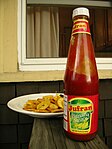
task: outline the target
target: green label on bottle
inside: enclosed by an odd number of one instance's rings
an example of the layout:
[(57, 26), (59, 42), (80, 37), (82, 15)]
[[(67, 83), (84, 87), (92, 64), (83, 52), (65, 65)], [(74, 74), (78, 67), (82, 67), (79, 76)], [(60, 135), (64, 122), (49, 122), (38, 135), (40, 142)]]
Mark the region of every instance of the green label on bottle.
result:
[(69, 118), (70, 126), (70, 130), (71, 132), (80, 133), (89, 133), (91, 128), (91, 123), (93, 108), (93, 103), (87, 98), (75, 98), (71, 99), (68, 103)]

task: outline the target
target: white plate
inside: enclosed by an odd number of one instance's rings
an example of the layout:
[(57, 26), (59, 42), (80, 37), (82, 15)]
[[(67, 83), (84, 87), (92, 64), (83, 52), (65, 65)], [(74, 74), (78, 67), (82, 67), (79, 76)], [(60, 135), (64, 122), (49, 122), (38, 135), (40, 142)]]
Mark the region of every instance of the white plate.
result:
[(63, 112), (53, 113), (38, 113), (30, 111), (23, 110), (23, 107), (26, 102), (30, 99), (32, 99), (30, 100), (40, 98), (46, 95), (56, 95), (56, 93), (43, 93), (41, 94), (33, 94), (21, 96), (14, 98), (7, 103), (7, 106), (14, 111), (21, 113), (26, 114), (33, 117), (44, 118), (52, 117), (63, 116)]

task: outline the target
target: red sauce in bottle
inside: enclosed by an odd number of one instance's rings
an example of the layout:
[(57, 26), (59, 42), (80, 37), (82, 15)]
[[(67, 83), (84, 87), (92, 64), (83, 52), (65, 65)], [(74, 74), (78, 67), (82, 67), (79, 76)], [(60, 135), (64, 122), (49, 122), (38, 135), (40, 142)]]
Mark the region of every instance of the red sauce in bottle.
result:
[(98, 83), (99, 85), (97, 69), (95, 60), (94, 49), (91, 37), (88, 20), (89, 16), (89, 12), (87, 8), (78, 8), (74, 10), (73, 15), (73, 25), (71, 37), (67, 62), (65, 74), (64, 79), (64, 88), (65, 92), (64, 109), (64, 128), (67, 135), (71, 138), (75, 140), (84, 141), (90, 140), (95, 137), (97, 131), (98, 123)]

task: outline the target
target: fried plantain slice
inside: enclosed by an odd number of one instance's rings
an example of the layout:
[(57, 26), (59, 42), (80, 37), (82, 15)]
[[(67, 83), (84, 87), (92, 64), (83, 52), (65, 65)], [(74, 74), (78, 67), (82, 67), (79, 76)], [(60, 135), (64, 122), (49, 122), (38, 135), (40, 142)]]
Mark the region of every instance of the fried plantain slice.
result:
[(63, 103), (64, 105), (63, 101), (63, 97), (59, 94), (54, 95), (56, 96), (50, 95), (44, 96), (41, 98), (29, 100), (25, 103), (23, 109), (29, 111), (37, 112), (42, 113), (49, 113), (53, 112), (51, 113), (58, 112), (63, 112)]
[(58, 106), (52, 103), (50, 103), (49, 108), (52, 109), (58, 109)]
[(64, 105), (64, 101), (62, 97), (60, 97), (57, 101), (57, 105), (61, 108), (63, 109)]

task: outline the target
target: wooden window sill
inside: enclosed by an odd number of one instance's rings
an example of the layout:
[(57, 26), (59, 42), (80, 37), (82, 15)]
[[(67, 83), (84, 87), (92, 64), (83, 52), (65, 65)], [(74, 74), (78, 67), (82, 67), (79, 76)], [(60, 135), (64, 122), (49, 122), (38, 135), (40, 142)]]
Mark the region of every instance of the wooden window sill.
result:
[[(34, 72), (21, 72), (5, 73), (0, 73), (0, 82), (18, 82), (33, 81), (31, 82), (36, 81), (54, 81), (63, 80), (64, 76), (64, 71), (40, 71), (36, 72), (36, 71)], [(98, 71), (99, 77), (99, 79), (111, 79), (112, 77), (112, 70), (100, 70)]]

